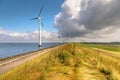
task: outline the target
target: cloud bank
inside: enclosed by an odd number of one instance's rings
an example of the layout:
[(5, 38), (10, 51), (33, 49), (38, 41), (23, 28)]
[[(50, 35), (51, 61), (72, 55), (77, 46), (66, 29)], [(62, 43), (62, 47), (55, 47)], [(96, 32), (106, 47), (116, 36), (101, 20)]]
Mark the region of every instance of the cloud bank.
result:
[(65, 38), (70, 36), (73, 37), (79, 37), (87, 39), (90, 39), (99, 38), (99, 41), (101, 38), (101, 41), (120, 41), (120, 4), (120, 0), (64, 0), (66, 1), (61, 5), (62, 11), (55, 16), (54, 23), (55, 29), (56, 27), (59, 31), (60, 36), (64, 37)]
[[(23, 33), (13, 32), (6, 30), (5, 30), (1, 28), (0, 29), (0, 42), (38, 42), (38, 34), (39, 34), (37, 30), (34, 31), (30, 33)], [(57, 33), (51, 32), (49, 32), (44, 30), (40, 33), (42, 33), (42, 41), (45, 42), (52, 42), (57, 40), (58, 39), (57, 36), (58, 36)]]

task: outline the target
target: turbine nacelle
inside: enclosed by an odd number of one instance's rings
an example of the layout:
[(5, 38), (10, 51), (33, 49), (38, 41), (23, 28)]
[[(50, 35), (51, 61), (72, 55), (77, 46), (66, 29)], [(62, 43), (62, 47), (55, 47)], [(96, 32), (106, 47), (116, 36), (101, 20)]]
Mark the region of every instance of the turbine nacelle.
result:
[(38, 17), (38, 20), (41, 20), (41, 17)]

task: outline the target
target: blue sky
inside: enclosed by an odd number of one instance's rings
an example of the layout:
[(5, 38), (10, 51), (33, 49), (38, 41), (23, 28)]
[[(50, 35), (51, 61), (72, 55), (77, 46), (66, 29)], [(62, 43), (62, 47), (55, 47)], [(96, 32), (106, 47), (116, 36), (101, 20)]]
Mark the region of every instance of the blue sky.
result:
[(44, 22), (44, 28), (42, 29), (49, 31), (57, 32), (57, 31), (53, 26), (54, 19), (55, 15), (61, 11), (61, 4), (62, 4), (64, 0), (0, 0), (0, 27), (2, 27), (2, 28), (10, 31), (23, 32), (31, 32), (38, 29), (38, 25), (37, 21), (33, 21), (29, 20), (31, 19), (38, 16), (39, 11), (42, 5), (44, 6), (44, 8), (41, 17), (42, 15), (43, 24)]
[(32, 21), (31, 19), (38, 16), (41, 6), (45, 6), (44, 7), (41, 17), (42, 15), (42, 20), (44, 24), (44, 26), (42, 29), (42, 41), (51, 41), (55, 42), (56, 41), (60, 41), (59, 37), (61, 36), (63, 40), (64, 41), (75, 40), (79, 41), (96, 42), (119, 42), (120, 40), (120, 0), (0, 0), (0, 42), (22, 42), (26, 41), (27, 42), (38, 42), (38, 22), (36, 21)]

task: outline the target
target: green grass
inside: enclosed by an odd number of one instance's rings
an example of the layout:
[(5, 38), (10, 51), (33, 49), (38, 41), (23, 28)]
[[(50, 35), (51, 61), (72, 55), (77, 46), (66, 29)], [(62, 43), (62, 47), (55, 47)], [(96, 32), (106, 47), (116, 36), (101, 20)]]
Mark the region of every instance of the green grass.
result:
[(90, 47), (100, 48), (101, 49), (113, 51), (120, 52), (120, 44), (99, 44), (95, 43), (97, 44), (80, 44), (81, 46)]
[(105, 54), (97, 54), (97, 51), (93, 50), (86, 46), (92, 46), (89, 44), (90, 45), (84, 44), (73, 43), (71, 44), (66, 44), (59, 47), (53, 50), (38, 57), (21, 65), (14, 69), (0, 76), (0, 80), (94, 80), (120, 80), (120, 64), (119, 59), (117, 59), (113, 57), (104, 55)]

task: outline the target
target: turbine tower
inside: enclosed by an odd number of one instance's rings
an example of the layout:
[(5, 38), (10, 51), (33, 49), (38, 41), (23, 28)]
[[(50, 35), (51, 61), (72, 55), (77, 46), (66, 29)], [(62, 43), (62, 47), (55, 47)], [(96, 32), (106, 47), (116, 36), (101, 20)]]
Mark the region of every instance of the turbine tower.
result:
[(38, 17), (31, 19), (34, 20), (38, 20), (39, 33), (39, 47), (42, 47), (41, 38), (41, 28), (43, 25), (41, 17), (41, 12), (42, 14), (43, 7), (41, 7)]

